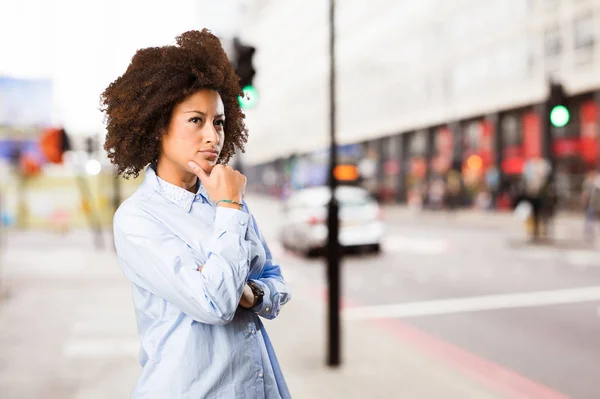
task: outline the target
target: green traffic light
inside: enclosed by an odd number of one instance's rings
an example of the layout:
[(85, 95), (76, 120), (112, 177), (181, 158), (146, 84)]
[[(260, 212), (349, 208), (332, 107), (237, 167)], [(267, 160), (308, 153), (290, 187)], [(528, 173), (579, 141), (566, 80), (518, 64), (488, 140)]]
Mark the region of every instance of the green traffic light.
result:
[(567, 125), (570, 119), (570, 115), (569, 111), (566, 107), (562, 105), (557, 106), (553, 107), (550, 113), (550, 118), (551, 124), (555, 127), (563, 127)]
[(254, 106), (258, 101), (258, 92), (253, 86), (249, 85), (244, 87), (243, 90), (244, 96), (238, 96), (238, 98), (241, 108), (250, 108)]

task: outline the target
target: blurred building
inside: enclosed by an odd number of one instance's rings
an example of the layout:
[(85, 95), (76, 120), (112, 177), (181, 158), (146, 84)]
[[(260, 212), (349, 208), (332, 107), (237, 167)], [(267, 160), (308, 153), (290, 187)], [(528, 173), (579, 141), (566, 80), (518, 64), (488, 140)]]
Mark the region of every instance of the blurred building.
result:
[[(600, 2), (596, 0), (460, 0), (348, 1), (337, 1), (338, 133), (341, 144), (361, 146), (361, 158), (376, 167), (361, 180), (381, 198), (403, 201), (412, 188), (424, 185), (437, 175), (444, 177), (452, 168), (460, 172), (473, 193), (479, 190), (500, 190), (520, 178), (529, 160), (552, 157), (566, 194), (575, 199), (585, 172), (596, 167), (598, 160), (598, 109), (600, 82)], [(255, 165), (255, 178), (260, 179), (264, 170), (277, 170), (283, 175), (291, 158), (296, 166), (328, 146), (328, 2), (291, 0), (284, 2), (265, 0), (244, 1), (242, 38), (256, 46), (256, 86), (260, 95), (259, 105), (247, 111), (252, 137), (245, 161)], [(570, 98), (571, 121), (565, 128), (548, 130), (543, 127), (547, 111), (541, 106), (548, 95), (548, 78), (560, 80)], [(552, 143), (543, 146), (547, 136)]]

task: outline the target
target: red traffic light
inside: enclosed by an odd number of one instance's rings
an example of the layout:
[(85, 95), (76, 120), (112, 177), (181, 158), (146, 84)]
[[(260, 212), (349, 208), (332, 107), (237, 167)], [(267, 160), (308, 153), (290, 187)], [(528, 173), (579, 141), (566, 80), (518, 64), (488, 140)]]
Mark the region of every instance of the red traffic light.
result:
[(59, 164), (63, 162), (63, 156), (64, 152), (69, 150), (70, 148), (69, 140), (64, 129), (58, 128), (49, 128), (43, 132), (40, 141), (40, 149), (49, 162)]

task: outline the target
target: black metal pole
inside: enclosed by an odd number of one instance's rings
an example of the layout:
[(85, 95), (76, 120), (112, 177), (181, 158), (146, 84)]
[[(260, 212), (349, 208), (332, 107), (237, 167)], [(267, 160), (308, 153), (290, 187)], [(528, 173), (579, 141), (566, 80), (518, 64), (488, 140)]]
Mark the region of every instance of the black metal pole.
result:
[(341, 362), (340, 349), (341, 345), (340, 341), (340, 257), (341, 253), (338, 239), (339, 221), (338, 208), (339, 208), (335, 194), (337, 183), (334, 172), (337, 162), (335, 82), (335, 0), (329, 0), (329, 18), (330, 82), (330, 133), (331, 137), (330, 148), (330, 163), (329, 186), (332, 193), (328, 208), (328, 232), (327, 255), (327, 264), (329, 291), (328, 310), (328, 355), (327, 364), (334, 367), (339, 366)]
[(503, 141), (500, 116), (498, 113), (494, 113), (487, 116), (486, 121), (491, 125), (492, 137), (493, 142), (491, 143), (494, 162), (493, 165), (496, 171), (498, 180), (497, 182), (497, 186), (492, 189), (492, 199), (494, 208), (497, 209), (498, 199), (501, 193), (503, 187), (504, 177), (502, 170), (503, 150), (503, 146), (502, 145)]

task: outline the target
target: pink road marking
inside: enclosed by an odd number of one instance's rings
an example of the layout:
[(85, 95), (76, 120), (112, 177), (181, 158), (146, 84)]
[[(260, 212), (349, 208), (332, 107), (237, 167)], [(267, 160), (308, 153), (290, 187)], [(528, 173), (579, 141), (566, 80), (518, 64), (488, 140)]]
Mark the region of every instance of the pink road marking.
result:
[[(544, 385), (529, 379), (519, 374), (514, 371), (478, 356), (466, 350), (416, 328), (398, 319), (373, 319), (369, 322), (384, 330), (403, 342), (408, 343), (431, 356), (440, 360), (460, 370), (465, 374), (473, 378), (497, 392), (514, 399), (573, 399)], [(343, 296), (340, 300), (341, 308), (357, 307), (362, 305)], [(327, 301), (327, 289), (322, 294), (323, 300)]]

